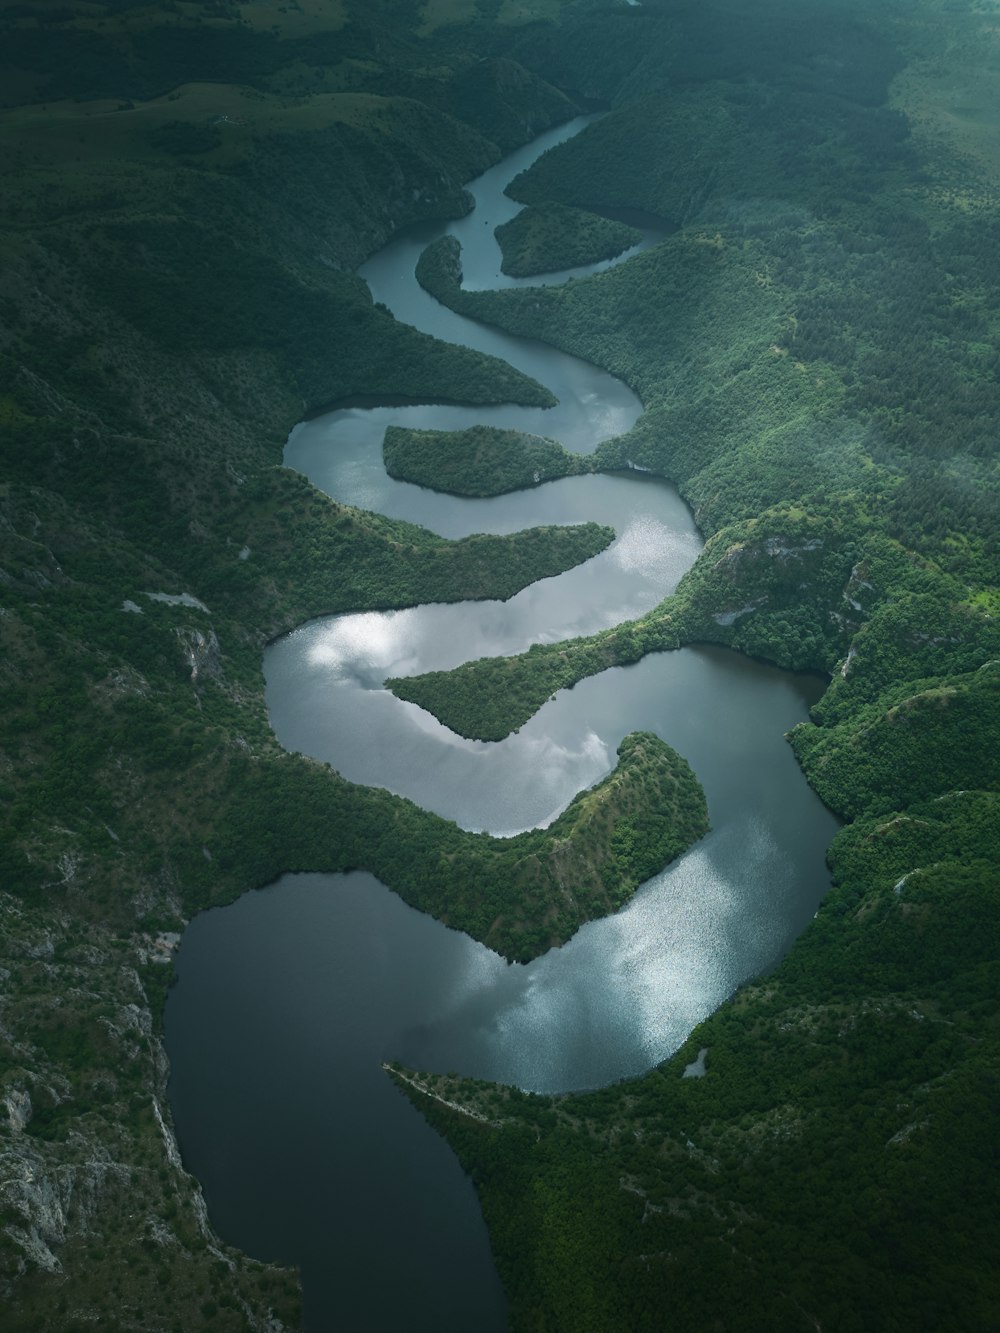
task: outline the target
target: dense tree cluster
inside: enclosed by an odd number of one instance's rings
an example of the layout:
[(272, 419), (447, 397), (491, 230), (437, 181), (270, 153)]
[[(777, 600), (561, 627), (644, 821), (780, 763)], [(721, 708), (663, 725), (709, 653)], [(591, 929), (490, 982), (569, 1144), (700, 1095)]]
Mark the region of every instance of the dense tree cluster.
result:
[(484, 497), (532, 487), (558, 478), (593, 471), (590, 458), (570, 453), (555, 441), (519, 432), (481, 426), (457, 432), (447, 432), (388, 427), (383, 444), (383, 460), (390, 476), (435, 489), (465, 496)]
[(503, 256), (502, 271), (516, 277), (527, 277), (562, 269), (578, 267), (613, 258), (641, 241), (642, 233), (626, 223), (556, 203), (547, 203), (534, 207), (523, 208), (512, 220), (495, 229)]

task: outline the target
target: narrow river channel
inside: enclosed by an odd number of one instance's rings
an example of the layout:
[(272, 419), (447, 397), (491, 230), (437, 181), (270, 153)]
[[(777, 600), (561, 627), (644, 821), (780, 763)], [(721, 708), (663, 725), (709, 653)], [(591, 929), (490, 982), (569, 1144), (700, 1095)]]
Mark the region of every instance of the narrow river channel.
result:
[(519, 733), (496, 745), (463, 740), (382, 688), (382, 680), (586, 633), (640, 614), (670, 592), (701, 549), (690, 515), (672, 487), (640, 474), (572, 478), (490, 501), (463, 500), (391, 481), (381, 465), (381, 438), (387, 423), (456, 428), (482, 421), (549, 435), (582, 453), (631, 426), (642, 406), (619, 380), (556, 350), (471, 323), (426, 297), (412, 275), (419, 252), (444, 230), (461, 239), (467, 287), (517, 286), (501, 275), (493, 228), (517, 211), (502, 188), (541, 152), (586, 127), (582, 117), (513, 154), (470, 186), (477, 206), (465, 220), (401, 236), (361, 269), (375, 296), (407, 323), (505, 358), (548, 385), (560, 400), (555, 409), (418, 407), (339, 411), (295, 428), (285, 459), (337, 499), (423, 524), (446, 536), (593, 520), (613, 525), (618, 539), (602, 556), (509, 600), (325, 618), (302, 627), (268, 649), (265, 666), (271, 723), (284, 746), (324, 758), (351, 780), (388, 787), (469, 828), (507, 834), (551, 821), (581, 788), (600, 780), (614, 765), (617, 744), (629, 730), (653, 729), (688, 758), (706, 791), (713, 830), (694, 849), (642, 888), (629, 906), (526, 967), (508, 965), (481, 945), (411, 910), (369, 875), (299, 875), (195, 919), (184, 936), (166, 1018), (172, 1105), (187, 1166), (202, 1180), (213, 1223), (225, 1238), (253, 1254), (302, 1266), (309, 1329), (502, 1329), (506, 1310), (472, 1188), (448, 1150), (381, 1073), (384, 1058), (552, 1091), (591, 1087), (639, 1073), (675, 1052), (690, 1031), (743, 981), (776, 962), (811, 918), (828, 883), (823, 854), (836, 825), (807, 786), (783, 737), (823, 690), (818, 679), (782, 672), (718, 648), (686, 649), (606, 672), (554, 697)]

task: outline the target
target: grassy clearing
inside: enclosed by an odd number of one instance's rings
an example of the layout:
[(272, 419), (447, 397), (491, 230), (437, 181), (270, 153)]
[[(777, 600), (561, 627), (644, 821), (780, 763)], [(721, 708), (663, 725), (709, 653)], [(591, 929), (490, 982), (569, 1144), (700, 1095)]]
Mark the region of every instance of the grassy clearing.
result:
[(542, 21), (556, 22), (565, 6), (564, 0), (503, 0), (497, 18), (498, 23), (510, 26), (517, 26)]
[(479, 8), (476, 0), (426, 0), (421, 10), (421, 23), (417, 33), (422, 37), (428, 37), (439, 28), (472, 22), (479, 18)]
[[(295, 99), (271, 96), (238, 85), (196, 83), (184, 85), (161, 97), (138, 103), (110, 99), (81, 103), (70, 100), (10, 109), (0, 114), (0, 171), (24, 168), (89, 173), (104, 163), (120, 170), (126, 161), (162, 166), (178, 156), (208, 168), (228, 170), (252, 153), (257, 135), (317, 132), (340, 124), (391, 138), (411, 106), (406, 100), (365, 93), (321, 93)], [(186, 139), (179, 126), (189, 126), (201, 136)]]
[(295, 0), (290, 4), (277, 6), (264, 0), (255, 0), (255, 2), (239, 5), (240, 19), (256, 30), (276, 32), (281, 38), (305, 37), (321, 32), (339, 31), (347, 24), (349, 15), (344, 0)]
[(969, 209), (991, 201), (1000, 187), (1000, 8), (985, 2), (963, 13), (946, 4), (924, 6), (917, 35), (919, 55), (894, 80), (890, 95), (892, 104), (907, 115), (914, 131), (938, 170), (954, 180), (954, 191), (948, 193), (948, 202)]

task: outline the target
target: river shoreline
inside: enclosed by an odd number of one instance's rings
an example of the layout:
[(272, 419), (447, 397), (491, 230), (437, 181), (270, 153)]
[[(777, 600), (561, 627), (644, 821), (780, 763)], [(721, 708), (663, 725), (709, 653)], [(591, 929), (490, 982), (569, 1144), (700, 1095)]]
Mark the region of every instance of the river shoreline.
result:
[[(196, 919), (185, 934), (167, 1014), (172, 1103), (188, 1166), (203, 1182), (214, 1225), (240, 1248), (301, 1264), (310, 1327), (371, 1314), (370, 1271), (413, 1271), (416, 1248), (428, 1328), (503, 1327), (504, 1309), (476, 1199), (455, 1161), (381, 1072), (386, 1059), (549, 1091), (593, 1087), (641, 1072), (676, 1050), (692, 1027), (749, 976), (776, 961), (811, 917), (828, 882), (822, 853), (836, 824), (810, 792), (782, 736), (820, 694), (818, 684), (715, 648), (684, 649), (606, 672), (554, 698), (507, 743), (466, 742), (380, 687), (384, 678), (600, 629), (649, 610), (669, 592), (702, 547), (688, 509), (667, 483), (636, 474), (575, 477), (489, 501), (465, 501), (388, 481), (381, 463), (381, 431), (388, 420), (456, 429), (461, 423), (545, 420), (545, 432), (583, 453), (634, 423), (642, 404), (623, 384), (575, 359), (545, 348), (545, 366), (555, 366), (560, 409), (408, 407), (349, 408), (295, 427), (285, 460), (339, 500), (419, 523), (452, 538), (470, 531), (513, 531), (544, 522), (610, 521), (620, 535), (606, 554), (503, 602), (445, 604), (311, 621), (267, 648), (268, 707), (281, 743), (331, 763), (352, 780), (390, 788), (466, 826), (508, 833), (550, 822), (577, 792), (605, 776), (624, 732), (644, 728), (666, 737), (691, 761), (708, 794), (713, 831), (695, 850), (649, 882), (621, 912), (587, 924), (566, 947), (514, 968), (472, 941), (409, 909), (369, 876), (286, 876), (273, 888)], [(462, 320), (427, 297), (412, 279), (413, 238), (402, 237), (362, 267), (376, 299), (441, 338), (461, 328), (469, 343), (536, 374), (542, 348)], [(461, 1314), (438, 1303), (461, 1268)], [(386, 1307), (371, 1326), (395, 1326), (414, 1306)], [(397, 1255), (385, 1230), (387, 1215), (403, 1220)], [(489, 233), (478, 212), (447, 227)], [(503, 194), (499, 167), (487, 173), (490, 198)], [(434, 1223), (420, 1217), (429, 1193), (439, 1200)], [(395, 264), (404, 277), (400, 292), (386, 290)], [(747, 787), (751, 769), (773, 783)], [(523, 170), (527, 149), (508, 168)]]

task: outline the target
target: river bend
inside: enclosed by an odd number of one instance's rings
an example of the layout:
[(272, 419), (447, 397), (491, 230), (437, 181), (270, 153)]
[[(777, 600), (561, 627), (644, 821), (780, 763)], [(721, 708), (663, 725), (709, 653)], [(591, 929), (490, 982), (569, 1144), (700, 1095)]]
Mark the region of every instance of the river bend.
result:
[(706, 791), (712, 830), (695, 848), (642, 887), (631, 903), (528, 966), (509, 966), (482, 946), (412, 910), (369, 876), (296, 875), (195, 920), (184, 936), (167, 1014), (172, 1104), (186, 1163), (203, 1183), (213, 1222), (225, 1238), (256, 1255), (301, 1265), (309, 1328), (500, 1329), (505, 1306), (474, 1194), (449, 1151), (380, 1072), (383, 1058), (551, 1091), (595, 1086), (638, 1073), (667, 1057), (742, 981), (775, 963), (811, 918), (828, 883), (823, 854), (836, 825), (807, 786), (783, 737), (822, 692), (817, 679), (779, 671), (718, 648), (684, 649), (603, 673), (555, 696), (516, 734), (496, 745), (464, 740), (381, 687), (386, 676), (413, 674), (597, 630), (645, 612), (672, 590), (701, 547), (689, 513), (672, 486), (640, 475), (574, 477), (492, 500), (464, 500), (390, 480), (381, 464), (381, 437), (389, 423), (446, 429), (486, 423), (546, 434), (583, 453), (633, 425), (642, 406), (622, 382), (560, 351), (472, 323), (437, 304), (416, 285), (413, 270), (422, 248), (444, 230), (461, 239), (467, 286), (522, 285), (501, 275), (493, 228), (517, 212), (502, 188), (547, 147), (583, 129), (584, 117), (514, 153), (470, 186), (477, 207), (462, 221), (405, 233), (361, 269), (373, 292), (402, 321), (506, 359), (549, 386), (560, 400), (556, 409), (421, 407), (341, 410), (295, 428), (285, 460), (338, 500), (423, 524), (447, 537), (591, 520), (611, 524), (619, 536), (603, 555), (511, 599), (326, 618), (303, 626), (268, 649), (265, 664), (270, 719), (283, 745), (323, 758), (353, 781), (388, 787), (467, 827), (507, 834), (551, 821), (580, 788), (600, 780), (613, 767), (619, 739), (636, 728), (656, 731), (690, 761)]

